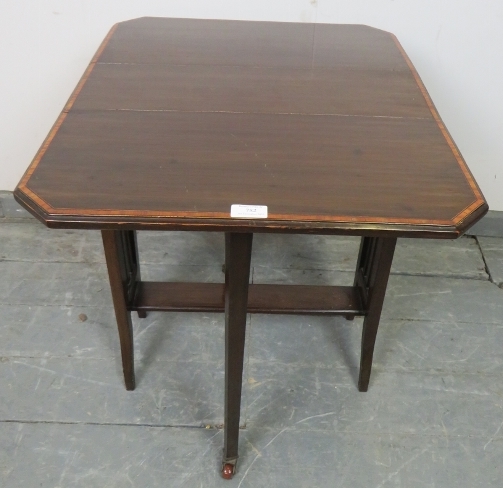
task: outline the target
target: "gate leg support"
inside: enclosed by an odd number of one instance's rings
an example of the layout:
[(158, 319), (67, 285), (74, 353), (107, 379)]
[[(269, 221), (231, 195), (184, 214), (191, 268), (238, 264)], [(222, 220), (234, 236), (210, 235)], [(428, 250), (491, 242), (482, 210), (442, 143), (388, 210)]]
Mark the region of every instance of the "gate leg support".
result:
[(249, 276), (253, 233), (226, 233), (225, 242), (225, 395), (224, 428), (224, 448), (222, 464), (222, 476), (226, 479), (231, 479), (234, 474), (238, 457), (238, 446), (243, 366), (246, 326)]
[(384, 300), (396, 243), (396, 238), (374, 238), (364, 237), (361, 244), (356, 273), (355, 283), (361, 290), (367, 313), (363, 325), (361, 349), (360, 370), (358, 384), (359, 391), (364, 392), (368, 390), (375, 342)]
[(102, 236), (111, 289), (119, 335), (120, 341), (123, 370), (126, 388), (128, 390), (135, 390), (133, 337), (131, 317), (128, 307), (132, 304), (139, 274), (139, 266), (137, 260), (136, 235), (134, 231), (124, 231), (102, 230)]

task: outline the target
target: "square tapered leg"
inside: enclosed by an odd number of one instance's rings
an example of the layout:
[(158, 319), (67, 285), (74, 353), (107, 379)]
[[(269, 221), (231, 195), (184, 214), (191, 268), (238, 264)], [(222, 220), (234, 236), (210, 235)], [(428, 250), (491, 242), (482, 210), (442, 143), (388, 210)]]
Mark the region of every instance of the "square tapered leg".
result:
[(243, 364), (245, 341), (250, 264), (253, 233), (227, 233), (225, 244), (225, 396), (224, 429), (224, 451), (222, 463), (222, 477), (231, 478), (234, 473), (238, 455), (238, 446)]
[(366, 312), (363, 327), (361, 349), (360, 369), (358, 385), (359, 390), (363, 392), (367, 391), (371, 372), (374, 347), (389, 276), (397, 238), (389, 238), (363, 237), (361, 243), (355, 278), (355, 286), (360, 289)]
[(129, 309), (134, 298), (136, 286), (139, 279), (139, 269), (137, 248), (135, 231), (124, 231), (102, 230), (102, 236), (110, 283), (120, 341), (124, 377), (127, 390), (135, 390), (133, 337), (131, 317)]

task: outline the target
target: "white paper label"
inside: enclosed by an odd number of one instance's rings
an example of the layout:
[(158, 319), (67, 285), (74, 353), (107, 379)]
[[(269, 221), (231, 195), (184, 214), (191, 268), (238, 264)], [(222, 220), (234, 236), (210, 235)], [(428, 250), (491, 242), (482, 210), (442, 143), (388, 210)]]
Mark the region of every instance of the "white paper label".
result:
[(252, 205), (248, 205), (232, 204), (231, 207), (231, 217), (238, 218), (267, 218), (268, 214), (268, 206)]

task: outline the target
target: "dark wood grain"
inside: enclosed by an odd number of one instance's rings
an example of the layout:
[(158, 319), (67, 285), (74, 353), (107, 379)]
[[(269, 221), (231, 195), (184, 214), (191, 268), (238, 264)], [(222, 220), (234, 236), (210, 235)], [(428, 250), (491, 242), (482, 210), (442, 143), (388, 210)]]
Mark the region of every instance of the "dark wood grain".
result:
[[(338, 286), (288, 285), (254, 284), (249, 286), (248, 305), (248, 313), (333, 315), (344, 315), (351, 312), (357, 315), (363, 315), (364, 311), (358, 290), (351, 287)], [(224, 312), (224, 285), (215, 283), (140, 282), (138, 286), (138, 291), (135, 302), (130, 306), (130, 310), (145, 311), (179, 311)]]
[[(251, 227), (254, 231), (347, 233), (397, 236), (456, 237), (486, 213), (487, 205), (456, 146), (448, 134), (409, 59), (393, 35), (365, 26), (145, 18), (117, 24), (102, 46), (14, 194), (18, 201), (49, 226), (79, 228), (142, 228), (202, 230), (246, 230)], [(230, 217), (230, 204), (268, 205), (268, 219), (241, 222)]]
[[(473, 192), (433, 120), (426, 119), (361, 117), (297, 116), (270, 114), (246, 114), (90, 111), (70, 113), (45, 154), (44, 160), (35, 171), (28, 185), (31, 190), (57, 208), (79, 208), (127, 213), (134, 209), (155, 216), (229, 217), (230, 205), (237, 203), (269, 206), (269, 219), (298, 220), (342, 220), (359, 217), (371, 221), (399, 222), (412, 220), (416, 223), (446, 223), (474, 201)], [(68, 171), (69, 164), (79, 170)]]
[(173, 19), (143, 18), (119, 24), (117, 31), (98, 61), (102, 63), (170, 64), (228, 66), (262, 66), (306, 68), (328, 68), (344, 65), (362, 69), (375, 68), (397, 71), (408, 70), (403, 58), (394, 47), (392, 38), (386, 32), (360, 25), (345, 25), (272, 22), (260, 22), (190, 19)]
[(212, 111), (262, 113), (363, 115), (430, 118), (431, 113), (410, 71), (370, 70), (357, 70), (344, 66), (326, 70), (297, 69), (270, 67), (177, 65), (152, 64), (96, 64), (93, 75), (84, 86), (73, 106), (73, 110), (163, 110), (201, 112)]
[(150, 64), (192, 64), (222, 66), (269, 66), (310, 67), (313, 45), (314, 26), (310, 24), (303, 24), (187, 19), (142, 18), (131, 21), (120, 23), (115, 34), (98, 60), (100, 62)]

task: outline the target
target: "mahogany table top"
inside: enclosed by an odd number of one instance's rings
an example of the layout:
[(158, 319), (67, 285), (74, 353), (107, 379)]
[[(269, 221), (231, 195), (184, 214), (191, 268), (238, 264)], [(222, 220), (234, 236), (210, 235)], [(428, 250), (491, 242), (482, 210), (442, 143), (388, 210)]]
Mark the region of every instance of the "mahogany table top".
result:
[[(102, 44), (54, 126), (16, 190), (15, 197), (50, 227), (157, 229), (230, 230), (437, 237), (457, 237), (486, 213), (488, 206), (410, 61), (394, 35), (367, 26), (181, 19), (143, 18), (115, 24)], [(268, 206), (267, 218), (242, 219), (230, 216), (231, 204)]]

